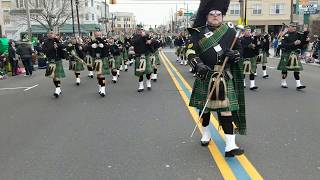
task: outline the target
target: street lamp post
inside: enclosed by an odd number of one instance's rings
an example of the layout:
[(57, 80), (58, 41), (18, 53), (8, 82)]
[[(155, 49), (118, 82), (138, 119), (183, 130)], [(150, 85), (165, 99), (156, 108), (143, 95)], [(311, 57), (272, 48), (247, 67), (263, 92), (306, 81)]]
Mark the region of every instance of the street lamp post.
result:
[(71, 10), (72, 20), (72, 24), (73, 34), (75, 37), (75, 31), (74, 22), (74, 18), (73, 5), (73, 0), (71, 0)]
[(29, 0), (25, 0), (25, 5), (26, 9), (27, 19), (28, 33), (29, 40), (31, 41), (32, 37), (31, 27), (30, 18), (30, 13), (29, 4)]
[(80, 25), (79, 12), (78, 8), (79, 4), (79, 0), (76, 0), (76, 10), (77, 18), (78, 28), (79, 38), (81, 36)]

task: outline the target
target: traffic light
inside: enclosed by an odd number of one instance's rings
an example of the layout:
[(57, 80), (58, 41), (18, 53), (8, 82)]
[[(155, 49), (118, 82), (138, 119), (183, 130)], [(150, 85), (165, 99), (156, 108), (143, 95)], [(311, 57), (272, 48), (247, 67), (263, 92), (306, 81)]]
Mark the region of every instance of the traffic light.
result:
[(116, 4), (117, 3), (116, 0), (110, 0), (109, 3), (110, 4)]

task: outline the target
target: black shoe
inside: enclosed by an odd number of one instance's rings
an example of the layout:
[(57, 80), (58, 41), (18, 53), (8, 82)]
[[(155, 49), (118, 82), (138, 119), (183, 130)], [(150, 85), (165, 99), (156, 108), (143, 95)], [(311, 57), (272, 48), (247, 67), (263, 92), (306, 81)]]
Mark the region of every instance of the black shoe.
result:
[(105, 93), (100, 93), (101, 98), (102, 97), (105, 97)]
[(76, 83), (77, 86), (81, 85), (79, 84), (81, 83)]
[(143, 92), (145, 90), (143, 89), (138, 89), (137, 91), (139, 92)]
[(296, 88), (297, 90), (301, 90), (306, 88), (306, 86), (302, 85)]
[(228, 152), (225, 152), (225, 157), (231, 157), (238, 156), (244, 154), (244, 150), (240, 148), (236, 149), (234, 149)]
[(288, 88), (288, 86), (281, 85), (282, 88)]
[(252, 87), (251, 86), (250, 90), (255, 90), (259, 88), (256, 86)]
[(55, 93), (54, 94), (55, 98), (59, 98), (59, 94)]
[(117, 83), (117, 81), (113, 80), (113, 83)]
[(201, 146), (208, 146), (210, 141), (201, 141)]
[(126, 73), (128, 70), (129, 69), (125, 69)]
[(153, 79), (154, 82), (158, 81), (156, 80), (158, 79)]
[(270, 76), (268, 75), (263, 76), (264, 79), (266, 79)]
[(147, 87), (148, 90), (151, 90), (151, 87)]

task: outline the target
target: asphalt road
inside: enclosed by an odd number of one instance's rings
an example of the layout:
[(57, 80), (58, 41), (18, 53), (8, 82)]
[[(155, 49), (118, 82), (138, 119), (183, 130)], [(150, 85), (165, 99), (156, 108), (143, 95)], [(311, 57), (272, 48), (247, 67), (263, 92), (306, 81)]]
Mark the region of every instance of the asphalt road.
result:
[[(137, 78), (133, 76), (132, 68), (127, 72), (122, 72), (118, 84), (107, 84), (107, 94), (105, 98), (101, 98), (97, 93), (96, 80), (85, 77), (87, 72), (82, 73), (82, 83), (78, 88), (75, 84), (73, 73), (67, 70), (67, 78), (63, 79), (62, 84), (63, 95), (58, 99), (52, 97), (54, 88), (51, 80), (43, 76), (44, 70), (36, 71), (32, 78), (18, 76), (0, 82), (0, 180), (162, 180), (193, 180), (224, 179), (211, 152), (206, 148), (200, 146), (199, 141), (201, 136), (198, 130), (193, 138), (189, 137), (194, 125), (191, 115), (172, 79), (163, 63), (159, 70), (159, 81), (152, 84), (152, 90), (141, 93), (137, 92)], [(319, 67), (305, 65), (302, 75), (303, 82), (308, 88), (303, 91), (296, 91), (293, 75), (289, 74), (288, 89), (281, 89), (280, 84), (280, 73), (274, 69), (277, 63), (277, 59), (271, 59), (268, 70), (270, 78), (265, 80), (261, 78), (261, 66), (256, 84), (260, 87), (257, 91), (246, 90), (248, 135), (238, 137), (237, 143), (247, 151), (245, 155), (264, 179), (306, 179), (315, 180), (320, 176), (320, 157), (318, 153), (320, 148), (319, 131), (320, 124), (318, 112), (320, 99)], [(187, 67), (177, 64), (172, 50), (165, 50), (166, 55), (191, 86), (194, 80)], [(109, 83), (112, 77), (108, 77)]]
[[(190, 120), (190, 116), (166, 70), (161, 66), (159, 70), (159, 81), (153, 84), (152, 90), (141, 93), (137, 92), (138, 84), (131, 68), (128, 72), (122, 72), (118, 84), (108, 84), (106, 97), (102, 98), (98, 95), (97, 90), (96, 80), (82, 77), (82, 84), (77, 88), (73, 73), (66, 69), (67, 77), (62, 82), (63, 95), (58, 99), (53, 98), (54, 87), (52, 81), (44, 76), (44, 70), (38, 71), (30, 78), (20, 76), (11, 78), (0, 82), (0, 176), (0, 180), (151, 180), (194, 179), (198, 180), (215, 179), (223, 179), (207, 148), (201, 147), (199, 143), (200, 133), (193, 138), (188, 138), (195, 123)], [(1, 88), (30, 87), (39, 85), (29, 90), (21, 89), (1, 89)], [(86, 76), (87, 72), (83, 72), (81, 76)], [(109, 83), (112, 77), (108, 77)]]

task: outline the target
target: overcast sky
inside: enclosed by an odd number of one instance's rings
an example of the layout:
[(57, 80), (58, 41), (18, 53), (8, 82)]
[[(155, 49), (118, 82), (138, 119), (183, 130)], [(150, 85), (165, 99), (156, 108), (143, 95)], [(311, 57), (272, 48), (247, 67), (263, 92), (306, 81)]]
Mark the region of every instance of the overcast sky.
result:
[(192, 11), (194, 11), (198, 8), (200, 0), (117, 0), (117, 4), (110, 4), (110, 12), (131, 12), (135, 14), (137, 22), (138, 23), (142, 22), (143, 24), (155, 26), (156, 25), (164, 24), (166, 20), (169, 21), (170, 14), (174, 13), (176, 10), (176, 6), (178, 10), (181, 8), (187, 8), (187, 3), (188, 5), (188, 9)]

